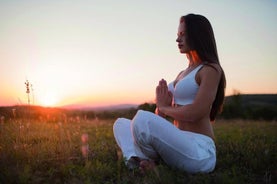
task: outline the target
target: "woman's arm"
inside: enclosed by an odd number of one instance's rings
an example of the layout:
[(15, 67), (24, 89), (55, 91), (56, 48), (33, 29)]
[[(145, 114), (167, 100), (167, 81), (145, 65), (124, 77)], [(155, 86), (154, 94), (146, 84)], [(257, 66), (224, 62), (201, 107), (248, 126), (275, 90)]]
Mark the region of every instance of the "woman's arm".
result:
[(159, 110), (159, 108), (156, 108), (155, 110), (155, 114), (160, 116), (164, 118), (166, 118), (166, 115)]

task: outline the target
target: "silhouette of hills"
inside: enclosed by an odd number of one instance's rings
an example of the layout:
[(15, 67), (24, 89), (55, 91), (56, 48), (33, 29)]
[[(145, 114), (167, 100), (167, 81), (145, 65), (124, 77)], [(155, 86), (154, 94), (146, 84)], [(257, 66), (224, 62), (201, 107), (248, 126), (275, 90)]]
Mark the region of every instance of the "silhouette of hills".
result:
[[(11, 118), (28, 116), (37, 117), (43, 117), (49, 115), (54, 115), (58, 116), (67, 115), (71, 116), (82, 115), (88, 115), (88, 117), (102, 116), (103, 117), (110, 117), (114, 118), (118, 116), (126, 115), (131, 117), (135, 114), (136, 110), (150, 106), (155, 108), (155, 104), (150, 104), (146, 103), (141, 105), (133, 104), (122, 104), (106, 106), (86, 106), (72, 105), (61, 107), (53, 107), (31, 106), (26, 105), (14, 106), (6, 106), (0, 107), (0, 117)], [(277, 94), (234, 94), (236, 95), (227, 96), (225, 99), (225, 103), (221, 117), (229, 119), (232, 118), (257, 119), (265, 119), (272, 120), (277, 119)], [(152, 111), (153, 109), (147, 109), (143, 109)]]
[(234, 102), (235, 101), (239, 101), (239, 103), (243, 106), (273, 106), (277, 105), (277, 94), (239, 94), (235, 95), (227, 96), (225, 99), (225, 104), (227, 105)]

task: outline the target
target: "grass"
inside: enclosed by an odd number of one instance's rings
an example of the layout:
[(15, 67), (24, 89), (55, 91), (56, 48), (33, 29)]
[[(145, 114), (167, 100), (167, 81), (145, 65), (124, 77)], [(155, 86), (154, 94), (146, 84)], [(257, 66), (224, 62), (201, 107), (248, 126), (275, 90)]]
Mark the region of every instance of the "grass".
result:
[[(230, 121), (220, 120), (214, 125), (215, 133), (217, 138), (216, 142), (217, 146), (217, 165), (215, 171), (209, 174), (189, 174), (172, 169), (162, 164), (157, 167), (157, 172), (148, 173), (143, 176), (138, 170), (130, 171), (126, 168), (120, 152), (115, 142), (112, 131), (113, 120), (86, 121), (84, 120), (68, 123), (62, 122), (48, 122), (32, 120), (31, 122), (24, 120), (16, 119), (18, 120), (10, 120), (0, 123), (0, 183), (108, 183), (144, 183), (148, 184), (157, 183), (267, 183), (275, 183), (277, 172), (277, 147), (277, 126), (276, 122), (252, 121), (228, 120)], [(85, 134), (85, 139), (81, 139)]]

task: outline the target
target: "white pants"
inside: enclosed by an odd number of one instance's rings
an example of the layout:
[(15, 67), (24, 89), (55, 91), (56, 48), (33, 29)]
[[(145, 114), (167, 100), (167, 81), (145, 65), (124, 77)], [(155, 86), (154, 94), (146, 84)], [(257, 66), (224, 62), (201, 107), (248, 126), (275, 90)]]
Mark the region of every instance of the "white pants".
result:
[(214, 142), (210, 137), (200, 134), (187, 131), (183, 131), (174, 126), (172, 123), (161, 117), (153, 113), (141, 110), (140, 109), (132, 120), (122, 118), (118, 118), (114, 124), (113, 129), (115, 138), (117, 143), (122, 150), (123, 156), (127, 160), (134, 156), (144, 159), (158, 160), (160, 158), (167, 164), (172, 167), (177, 168), (190, 173), (204, 172), (204, 173), (213, 171), (216, 163), (216, 150)]

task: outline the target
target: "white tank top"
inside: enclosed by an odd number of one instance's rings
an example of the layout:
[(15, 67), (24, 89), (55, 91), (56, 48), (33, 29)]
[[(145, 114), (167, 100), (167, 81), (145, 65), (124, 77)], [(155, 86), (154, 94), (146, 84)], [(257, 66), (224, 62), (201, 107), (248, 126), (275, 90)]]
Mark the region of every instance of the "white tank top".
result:
[(202, 65), (200, 65), (197, 67), (187, 75), (183, 78), (178, 81), (174, 87), (174, 81), (168, 84), (168, 88), (171, 92), (173, 95), (173, 102), (174, 104), (183, 105), (192, 104), (198, 91), (199, 87), (199, 86), (196, 81), (195, 78), (196, 73), (204, 66)]

